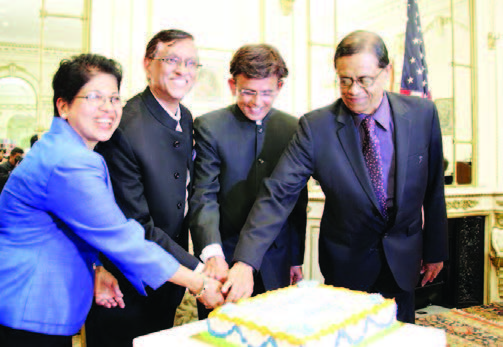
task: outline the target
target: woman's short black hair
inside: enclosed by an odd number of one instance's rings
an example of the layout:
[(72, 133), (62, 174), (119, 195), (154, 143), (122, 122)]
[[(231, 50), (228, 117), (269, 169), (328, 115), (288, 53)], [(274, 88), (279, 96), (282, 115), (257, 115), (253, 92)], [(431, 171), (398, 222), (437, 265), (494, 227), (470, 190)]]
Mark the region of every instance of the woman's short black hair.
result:
[(38, 134), (34, 134), (30, 139), (30, 147), (34, 147), (33, 146), (39, 139)]
[(59, 117), (60, 115), (56, 105), (58, 99), (61, 98), (69, 103), (72, 103), (79, 90), (90, 80), (92, 76), (99, 72), (113, 75), (117, 81), (118, 88), (120, 88), (122, 77), (122, 69), (119, 63), (112, 59), (96, 54), (82, 54), (68, 59), (61, 60), (58, 70), (54, 76), (52, 84), (54, 92), (53, 102), (54, 108), (54, 116)]

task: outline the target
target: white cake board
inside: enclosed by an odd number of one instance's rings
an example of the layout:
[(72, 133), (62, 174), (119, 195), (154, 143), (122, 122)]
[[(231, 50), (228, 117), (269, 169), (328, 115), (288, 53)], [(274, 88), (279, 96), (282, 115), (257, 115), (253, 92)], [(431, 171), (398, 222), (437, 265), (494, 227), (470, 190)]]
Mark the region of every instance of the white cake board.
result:
[[(418, 347), (446, 347), (446, 336), (444, 331), (440, 329), (430, 328), (408, 324), (404, 324), (403, 326), (372, 344), (366, 345), (369, 347), (393, 347), (397, 346)], [(165, 330), (136, 338), (133, 342), (133, 347), (160, 347), (173, 346), (196, 347), (210, 347), (211, 345), (195, 339), (190, 336), (206, 331), (206, 320), (204, 320)]]

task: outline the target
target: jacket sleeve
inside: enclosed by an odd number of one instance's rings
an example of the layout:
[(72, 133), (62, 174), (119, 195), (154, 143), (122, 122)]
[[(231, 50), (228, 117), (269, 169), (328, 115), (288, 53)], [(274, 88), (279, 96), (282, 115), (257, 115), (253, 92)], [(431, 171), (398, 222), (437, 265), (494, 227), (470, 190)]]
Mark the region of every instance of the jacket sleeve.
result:
[(119, 127), (115, 132), (111, 139), (104, 143), (99, 144), (98, 150), (104, 157), (111, 173), (111, 177), (115, 196), (120, 207), (124, 213), (129, 218), (133, 218), (143, 225), (146, 238), (158, 244), (171, 254), (183, 265), (191, 269), (195, 269), (200, 262), (194, 256), (190, 254), (164, 231), (155, 225), (151, 215), (145, 194), (143, 179), (142, 170), (136, 159), (131, 146), (125, 135)]
[(289, 217), (289, 221), (291, 233), (291, 263), (295, 266), (304, 264), (305, 242), (307, 222), (308, 189), (306, 185), (301, 192), (294, 208)]
[(204, 248), (209, 245), (217, 243), (221, 245), (221, 237), (219, 228), (220, 222), (220, 206), (218, 200), (218, 194), (220, 190), (220, 184), (219, 179), (221, 163), (218, 153), (217, 143), (214, 137), (208, 128), (204, 126), (203, 119), (197, 117), (194, 123), (194, 136), (196, 153), (196, 157), (194, 169), (194, 178), (192, 196), (190, 200), (190, 207), (191, 213), (189, 225), (194, 247), (195, 254), (199, 256)]
[(424, 236), (423, 259), (424, 263), (433, 263), (447, 260), (448, 256), (448, 244), (447, 217), (445, 200), (444, 185), (443, 156), (442, 139), (437, 109), (433, 103), (430, 103), (432, 110), (431, 128), (429, 149), (428, 176), (428, 183), (423, 203), (424, 211)]
[(155, 243), (145, 240), (143, 227), (135, 221), (127, 219), (116, 204), (109, 182), (105, 164), (102, 158), (93, 152), (85, 153), (81, 151), (62, 161), (54, 168), (47, 185), (47, 204), (46, 209), (62, 221), (79, 237), (104, 254), (117, 265), (120, 270), (139, 292), (145, 294), (144, 283), (156, 289), (172, 277), (179, 267), (179, 263)]
[[(274, 241), (297, 202), (301, 192), (306, 186), (307, 181), (313, 171), (312, 137), (307, 120), (302, 116), (297, 131), (281, 157), (270, 178), (265, 178), (260, 192), (248, 216), (246, 223), (241, 231), (240, 236), (234, 255), (234, 261), (241, 261), (250, 265), (256, 270), (260, 269), (264, 254)], [(305, 226), (301, 232), (305, 233)]]

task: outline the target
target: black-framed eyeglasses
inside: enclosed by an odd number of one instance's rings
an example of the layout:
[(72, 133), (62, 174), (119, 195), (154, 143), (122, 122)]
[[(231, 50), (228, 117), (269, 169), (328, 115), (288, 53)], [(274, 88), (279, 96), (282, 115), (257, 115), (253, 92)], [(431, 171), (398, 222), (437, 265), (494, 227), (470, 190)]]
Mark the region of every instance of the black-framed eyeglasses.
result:
[(274, 96), (276, 92), (272, 90), (269, 90), (257, 92), (258, 91), (247, 89), (238, 89), (238, 91), (241, 96), (248, 97), (254, 97), (258, 95), (259, 95), (264, 98), (270, 98)]
[(354, 79), (350, 77), (339, 77), (339, 82), (341, 87), (348, 89), (352, 87), (354, 83), (357, 83), (360, 87), (364, 88), (368, 88), (372, 87), (377, 79), (380, 75), (385, 69), (386, 68), (382, 68), (375, 76), (364, 76), (358, 77)]
[(121, 100), (120, 96), (116, 95), (109, 96), (109, 97), (105, 96), (98, 92), (91, 92), (84, 96), (75, 96), (75, 98), (79, 98), (86, 99), (89, 104), (96, 107), (100, 107), (104, 105), (106, 101), (107, 100), (111, 101), (110, 102), (114, 107), (121, 106)]
[(165, 63), (170, 66), (174, 66), (179, 67), (183, 63), (186, 68), (192, 71), (195, 71), (203, 66), (200, 64), (198, 60), (191, 59), (183, 60), (180, 57), (176, 56), (169, 56), (167, 57), (160, 58), (156, 57), (151, 58), (152, 60), (156, 60), (161, 61)]

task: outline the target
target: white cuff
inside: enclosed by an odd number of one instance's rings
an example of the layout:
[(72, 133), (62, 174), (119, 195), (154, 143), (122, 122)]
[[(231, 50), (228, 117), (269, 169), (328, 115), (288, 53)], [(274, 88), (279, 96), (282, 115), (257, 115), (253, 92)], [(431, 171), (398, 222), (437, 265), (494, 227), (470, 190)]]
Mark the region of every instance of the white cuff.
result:
[(221, 245), (217, 243), (215, 243), (207, 246), (203, 249), (200, 256), (201, 260), (205, 263), (210, 258), (216, 256), (220, 256), (223, 258), (225, 258)]

